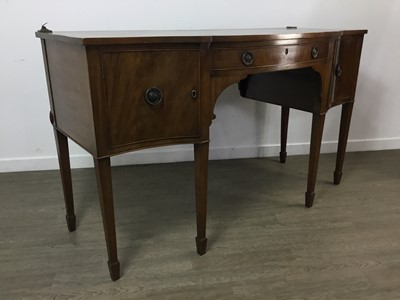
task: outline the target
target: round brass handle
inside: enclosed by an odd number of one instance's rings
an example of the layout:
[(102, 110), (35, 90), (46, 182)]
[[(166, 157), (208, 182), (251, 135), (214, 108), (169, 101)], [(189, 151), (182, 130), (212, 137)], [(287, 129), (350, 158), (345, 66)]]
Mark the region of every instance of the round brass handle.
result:
[(155, 105), (160, 104), (163, 99), (163, 95), (159, 88), (153, 87), (148, 89), (147, 89), (145, 93), (145, 99), (147, 103), (151, 105)]
[(339, 78), (342, 74), (342, 72), (343, 72), (340, 64), (337, 64), (335, 70), (335, 76)]
[(251, 66), (254, 61), (254, 55), (251, 51), (247, 51), (243, 53), (242, 58), (242, 62), (247, 66)]
[(312, 48), (311, 52), (311, 56), (315, 59), (318, 57), (319, 53), (318, 47), (314, 45)]

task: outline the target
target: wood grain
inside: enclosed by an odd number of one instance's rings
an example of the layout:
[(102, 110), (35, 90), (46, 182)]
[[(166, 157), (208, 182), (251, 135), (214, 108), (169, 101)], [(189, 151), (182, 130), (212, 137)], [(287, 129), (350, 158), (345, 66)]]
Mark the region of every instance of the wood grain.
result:
[(93, 155), (97, 154), (93, 116), (91, 92), (89, 84), (89, 77), (86, 56), (86, 48), (75, 45), (71, 45), (54, 41), (46, 41), (46, 48), (44, 50), (47, 56), (48, 72), (48, 80), (51, 84), (52, 99), (53, 103), (52, 107), (56, 123), (56, 127)]
[[(117, 147), (123, 145), (150, 141), (196, 137), (200, 137), (200, 100), (193, 98), (191, 94), (192, 90), (199, 91), (200, 87), (199, 80), (200, 54), (199, 50), (160, 50), (154, 49), (147, 51), (136, 51), (132, 49), (124, 51), (104, 50), (103, 61), (105, 77), (106, 105), (108, 125), (110, 129), (110, 147)], [(158, 88), (162, 93), (162, 101), (157, 105), (151, 105), (145, 101), (146, 90), (153, 87)]]

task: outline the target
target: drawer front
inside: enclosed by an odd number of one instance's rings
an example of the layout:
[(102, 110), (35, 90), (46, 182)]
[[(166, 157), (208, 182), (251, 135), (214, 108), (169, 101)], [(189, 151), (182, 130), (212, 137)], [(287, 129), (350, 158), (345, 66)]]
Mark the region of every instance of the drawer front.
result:
[(217, 70), (242, 69), (244, 68), (265, 67), (277, 65), (286, 65), (312, 61), (322, 59), (326, 59), (328, 54), (329, 46), (329, 42), (321, 42), (323, 43), (295, 45), (275, 46), (270, 46), (266, 48), (253, 48), (247, 49), (243, 48), (239, 49), (213, 49), (212, 54), (212, 69)]
[(115, 147), (129, 144), (167, 139), (176, 139), (200, 136), (200, 98), (198, 94), (200, 89), (199, 76), (200, 55), (198, 50), (161, 50), (159, 51), (138, 51), (104, 52), (102, 56), (106, 98), (106, 106), (111, 147)]
[(354, 100), (354, 96), (355, 92), (358, 74), (363, 39), (363, 35), (358, 36), (343, 36), (340, 41), (337, 42), (336, 47), (337, 47), (336, 52), (335, 63), (333, 71), (333, 91), (331, 101), (331, 106), (337, 105)]

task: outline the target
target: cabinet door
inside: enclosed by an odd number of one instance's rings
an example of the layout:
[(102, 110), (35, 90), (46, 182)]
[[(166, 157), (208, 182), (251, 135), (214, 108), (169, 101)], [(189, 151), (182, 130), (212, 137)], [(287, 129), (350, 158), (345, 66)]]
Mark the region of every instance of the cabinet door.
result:
[(351, 35), (349, 36), (342, 36), (340, 40), (337, 43), (336, 47), (338, 47), (336, 52), (335, 63), (333, 70), (333, 84), (332, 86), (333, 90), (331, 100), (331, 106), (339, 105), (340, 104), (353, 101), (356, 87), (359, 66), (363, 39), (363, 35)]
[(200, 136), (200, 98), (197, 94), (200, 88), (199, 77), (200, 54), (198, 50), (184, 49), (186, 50), (173, 50), (104, 52), (102, 56), (106, 98), (106, 107), (108, 118), (110, 147), (116, 147), (136, 143), (156, 141), (159, 145), (161, 140), (169, 140), (196, 137)]

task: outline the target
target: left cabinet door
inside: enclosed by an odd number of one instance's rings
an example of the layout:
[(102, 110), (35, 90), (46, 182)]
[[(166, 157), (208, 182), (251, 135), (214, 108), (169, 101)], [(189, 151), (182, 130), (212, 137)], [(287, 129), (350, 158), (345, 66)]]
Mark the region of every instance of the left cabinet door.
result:
[(104, 51), (102, 55), (103, 74), (106, 98), (105, 102), (109, 129), (110, 148), (130, 145), (134, 146), (157, 144), (173, 144), (182, 139), (200, 137), (200, 99), (199, 95), (200, 89), (200, 50), (184, 49), (161, 49), (159, 50), (142, 50)]

